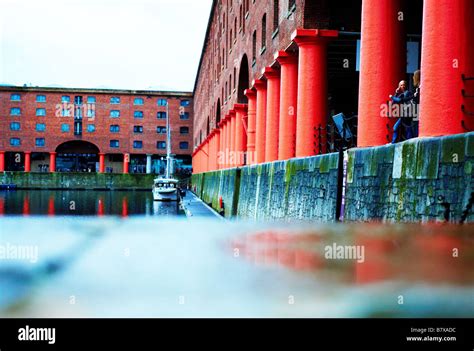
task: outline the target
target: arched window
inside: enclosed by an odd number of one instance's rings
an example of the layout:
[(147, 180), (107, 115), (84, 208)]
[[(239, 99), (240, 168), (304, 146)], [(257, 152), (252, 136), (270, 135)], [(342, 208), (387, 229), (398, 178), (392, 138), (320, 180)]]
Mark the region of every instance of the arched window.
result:
[(254, 31), (252, 37), (252, 64), (256, 61), (256, 57), (257, 39), (257, 33), (258, 32)]
[(264, 14), (262, 19), (261, 40), (261, 49), (263, 50), (266, 46), (266, 14)]
[(279, 22), (279, 0), (274, 0), (274, 11), (273, 16), (273, 29), (274, 33), (278, 28)]

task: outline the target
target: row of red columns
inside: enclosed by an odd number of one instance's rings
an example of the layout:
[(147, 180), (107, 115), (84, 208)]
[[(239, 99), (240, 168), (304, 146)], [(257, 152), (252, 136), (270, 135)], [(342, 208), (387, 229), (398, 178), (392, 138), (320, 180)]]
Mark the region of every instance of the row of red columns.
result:
[[(247, 105), (236, 104), (215, 129), (221, 132), (218, 147), (214, 146), (211, 151), (220, 155), (219, 162), (208, 163), (203, 145), (214, 143), (217, 133), (212, 133), (194, 153), (196, 173), (243, 165), (242, 159), (237, 153), (246, 153), (246, 164), (260, 163), (299, 157), (304, 157), (326, 152), (323, 142), (318, 141), (318, 129), (327, 125), (327, 43), (338, 36), (337, 30), (297, 29), (291, 37), (298, 46), (298, 53), (280, 51), (276, 53), (274, 64), (263, 69), (260, 78), (254, 80), (250, 88), (244, 91), (248, 101)], [(425, 0), (423, 12), (420, 119), (419, 136), (436, 136), (460, 133), (474, 129), (474, 99), (468, 96), (474, 95), (474, 80), (464, 78), (474, 78), (474, 21), (474, 2), (470, 0)], [(387, 118), (382, 112), (399, 81), (405, 77), (406, 55), (406, 39), (401, 0), (362, 0), (362, 11), (358, 135), (358, 147), (383, 145), (390, 141), (395, 118)], [(245, 137), (247, 143), (241, 144)]]
[[(31, 152), (24, 152), (24, 172), (31, 172)], [(49, 166), (49, 172), (56, 172), (56, 152), (50, 152), (49, 155), (50, 159)], [(105, 153), (99, 153), (99, 173), (105, 173)], [(5, 151), (0, 151), (0, 172), (5, 172)], [(128, 173), (129, 163), (129, 154), (124, 154), (123, 173), (126, 174)]]

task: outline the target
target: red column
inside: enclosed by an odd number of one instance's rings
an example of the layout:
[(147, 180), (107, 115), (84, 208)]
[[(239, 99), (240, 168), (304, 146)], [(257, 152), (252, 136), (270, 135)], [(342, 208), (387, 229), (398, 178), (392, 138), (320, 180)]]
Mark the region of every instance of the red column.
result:
[[(330, 39), (337, 37), (338, 32), (334, 30), (304, 29), (298, 29), (292, 34), (292, 39), (298, 44), (299, 50), (298, 77), (297, 119), (296, 132), (296, 157), (302, 157), (309, 156), (325, 151), (324, 143), (320, 146), (317, 128), (321, 126), (325, 128), (327, 123), (327, 54), (327, 44)], [(324, 137), (321, 141), (325, 142)]]
[(105, 171), (105, 154), (103, 153), (99, 153), (99, 173), (104, 173)]
[(5, 153), (4, 151), (0, 151), (0, 172), (4, 172), (5, 170)]
[(128, 201), (127, 197), (124, 197), (122, 200), (122, 217), (128, 217)]
[(216, 150), (215, 158), (214, 169), (217, 170), (220, 168), (220, 164), (221, 148), (221, 129), (219, 128), (215, 130), (215, 145), (216, 143), (215, 152)]
[(229, 157), (231, 149), (231, 126), (230, 115), (227, 115), (226, 118), (226, 149), (225, 168), (227, 168), (231, 167), (229, 160)]
[(55, 214), (55, 201), (54, 196), (50, 196), (48, 202), (48, 216), (54, 216)]
[(256, 163), (261, 163), (265, 162), (265, 148), (266, 126), (267, 89), (267, 85), (265, 80), (257, 79), (252, 82), (252, 86), (256, 89), (257, 94), (256, 99), (256, 128), (255, 149)]
[(295, 157), (296, 135), (297, 103), (298, 75), (298, 57), (293, 53), (288, 53), (284, 51), (280, 51), (275, 54), (275, 58), (280, 65), (281, 76), (280, 95), (280, 101), (279, 112), (280, 116), (279, 129), (279, 135), (278, 160), (284, 160)]
[(31, 170), (31, 152), (25, 152), (24, 155), (24, 172), (30, 172)]
[(247, 143), (246, 124), (245, 119), (247, 112), (247, 104), (235, 104), (234, 108), (236, 115), (235, 147), (236, 154), (235, 157), (236, 162), (236, 166), (243, 166), (245, 163), (245, 153), (247, 149)]
[(127, 174), (129, 173), (129, 169), (130, 155), (129, 153), (125, 153), (124, 155), (123, 168), (123, 174)]
[(208, 137), (205, 141), (203, 149), (204, 153), (204, 166), (203, 164), (204, 169), (203, 170), (204, 172), (208, 172), (209, 171), (209, 167), (210, 161), (209, 163), (210, 155), (210, 150), (209, 146), (210, 138)]
[(278, 148), (279, 126), (280, 91), (280, 73), (278, 70), (268, 67), (267, 67), (262, 70), (262, 74), (267, 78), (267, 96), (266, 119), (266, 126), (265, 162), (270, 162), (278, 159)]
[(247, 164), (252, 164), (256, 163), (255, 154), (255, 143), (256, 121), (256, 94), (255, 90), (251, 89), (246, 89), (243, 93), (247, 96), (248, 102), (247, 117), (248, 115), (247, 124)]
[(230, 157), (231, 163), (230, 167), (235, 167), (236, 165), (236, 159), (235, 155), (236, 149), (236, 114), (234, 109), (233, 109), (229, 111), (230, 121), (230, 143), (231, 159)]
[(103, 216), (105, 211), (104, 210), (104, 203), (102, 198), (100, 197), (98, 200), (98, 206), (97, 215), (99, 216)]
[(28, 194), (27, 196), (26, 194), (23, 200), (23, 209), (22, 214), (25, 216), (29, 216), (30, 214), (30, 202)]
[(56, 152), (50, 152), (50, 163), (49, 168), (50, 172), (55, 172), (56, 170)]
[[(474, 30), (472, 22), (472, 11), (473, 5), (472, 0), (424, 0), (422, 47), (421, 76), (421, 93), (419, 131), (420, 136), (432, 136), (461, 133), (466, 131), (461, 124), (463, 120), (473, 129), (474, 123), (466, 122), (474, 117), (469, 117), (467, 112), (474, 112), (470, 103), (473, 99), (464, 99), (462, 95), (463, 88), (467, 94), (474, 95), (474, 84), (470, 85), (461, 79), (462, 74), (474, 76), (473, 65), (473, 42), (468, 42)], [(468, 105), (472, 111), (467, 110)]]
[(362, 7), (361, 42), (358, 124), (358, 146), (361, 147), (382, 145), (388, 143), (387, 134), (391, 138), (392, 134), (387, 128), (388, 123), (391, 131), (396, 118), (387, 119), (384, 110), (389, 100), (389, 95), (394, 93), (400, 80), (405, 79), (406, 63), (406, 42), (403, 27), (403, 21), (399, 21), (399, 12), (402, 11), (401, 0), (362, 0)]

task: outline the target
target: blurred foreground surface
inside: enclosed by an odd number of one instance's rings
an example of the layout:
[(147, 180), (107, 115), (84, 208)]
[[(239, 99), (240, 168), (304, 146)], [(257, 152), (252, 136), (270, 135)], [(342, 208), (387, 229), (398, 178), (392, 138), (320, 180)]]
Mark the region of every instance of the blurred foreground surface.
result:
[[(0, 217), (0, 300), (0, 317), (376, 317), (474, 317), (474, 226), (426, 225), (338, 224), (317, 225), (309, 223), (287, 224), (262, 224), (206, 219), (162, 216), (108, 217)], [(332, 259), (327, 257), (328, 247), (363, 247), (363, 259), (346, 258)], [(37, 260), (32, 257), (15, 258), (14, 250), (26, 247), (37, 248)]]

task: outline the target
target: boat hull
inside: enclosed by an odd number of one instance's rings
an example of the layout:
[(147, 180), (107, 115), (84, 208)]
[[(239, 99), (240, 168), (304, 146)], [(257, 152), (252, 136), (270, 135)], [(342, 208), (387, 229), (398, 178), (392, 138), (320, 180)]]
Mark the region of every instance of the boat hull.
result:
[(178, 195), (176, 190), (172, 192), (165, 192), (157, 190), (153, 190), (153, 195), (154, 201), (178, 201)]

